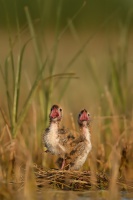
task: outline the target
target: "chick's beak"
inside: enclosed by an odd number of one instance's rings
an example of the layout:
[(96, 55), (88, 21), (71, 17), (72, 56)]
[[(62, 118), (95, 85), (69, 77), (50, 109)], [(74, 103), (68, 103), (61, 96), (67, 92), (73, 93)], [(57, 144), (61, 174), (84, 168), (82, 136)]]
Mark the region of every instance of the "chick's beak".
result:
[(87, 112), (84, 110), (80, 117), (80, 121), (86, 121), (90, 120), (90, 119)]
[(50, 114), (50, 118), (54, 118), (59, 117), (59, 111), (55, 108), (53, 109), (52, 110)]

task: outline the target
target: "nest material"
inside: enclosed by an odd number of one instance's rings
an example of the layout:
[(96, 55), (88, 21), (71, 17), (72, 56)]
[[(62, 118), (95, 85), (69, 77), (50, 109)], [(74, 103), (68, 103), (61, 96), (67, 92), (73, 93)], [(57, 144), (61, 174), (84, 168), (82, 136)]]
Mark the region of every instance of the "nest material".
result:
[(52, 170), (45, 171), (41, 168), (36, 167), (38, 166), (34, 166), (35, 173), (37, 186), (40, 187), (48, 187), (61, 189), (66, 190), (87, 190), (92, 188), (103, 189), (107, 189), (109, 185), (109, 181), (107, 175), (106, 177), (105, 173), (96, 173), (96, 175), (91, 175), (90, 171), (77, 171), (59, 170), (52, 169)]
[[(39, 188), (52, 188), (66, 190), (71, 190), (80, 191), (94, 189), (103, 189), (101, 190), (108, 189), (109, 187), (110, 181), (110, 177), (106, 174), (103, 172), (98, 172), (94, 174), (93, 174), (89, 171), (77, 171), (61, 170), (53, 169), (47, 170), (47, 171), (40, 167), (40, 169), (36, 164), (34, 167), (34, 171), (36, 179), (36, 183)], [(117, 181), (118, 188), (121, 190), (129, 190), (133, 191), (133, 182), (128, 183), (121, 178)]]

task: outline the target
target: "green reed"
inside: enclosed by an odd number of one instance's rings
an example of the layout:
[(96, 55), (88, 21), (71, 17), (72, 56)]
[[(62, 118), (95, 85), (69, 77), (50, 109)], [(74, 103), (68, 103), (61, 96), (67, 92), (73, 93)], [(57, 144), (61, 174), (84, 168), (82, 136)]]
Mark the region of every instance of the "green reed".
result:
[[(53, 78), (68, 78), (66, 79), (73, 78), (77, 78), (74, 73), (61, 73), (55, 74), (55, 66), (58, 49), (59, 41), (58, 37), (59, 37), (59, 23), (61, 16), (61, 9), (62, 1), (60, 0), (57, 9), (57, 14), (56, 31), (55, 38), (52, 50), (42, 59), (42, 54), (37, 35), (35, 31), (28, 7), (25, 7), (25, 12), (26, 16), (31, 37), (26, 43), (22, 44), (21, 40), (21, 36), (22, 32), (19, 25), (19, 21), (17, 11), (16, 12), (17, 36), (13, 39), (11, 38), (10, 29), (10, 21), (7, 12), (7, 20), (9, 36), (9, 41), (10, 51), (5, 60), (5, 65), (0, 67), (1, 74), (5, 85), (8, 109), (11, 132), (14, 139), (23, 123), (31, 103), (34, 97), (34, 95), (39, 85), (40, 102), (42, 113), (45, 109), (44, 121), (45, 125), (47, 124), (49, 108), (50, 108), (51, 95), (53, 91)], [(37, 74), (35, 79), (30, 89), (27, 97), (19, 113), (18, 111), (20, 95), (20, 91), (22, 86), (21, 79), (22, 77), (23, 63), (25, 51), (27, 47), (30, 42), (33, 42), (37, 64), (36, 65)], [(17, 65), (14, 57), (14, 47), (17, 42), (19, 45), (19, 52), (17, 56)], [(49, 72), (48, 78), (45, 75), (45, 71)], [(48, 55), (52, 53), (52, 58)], [(46, 85), (45, 82), (50, 82)], [(12, 86), (12, 92), (10, 87)], [(5, 6), (6, 8), (6, 3)], [(44, 103), (41, 102), (46, 102)]]
[[(112, 114), (110, 108), (108, 98), (106, 98), (106, 90), (108, 90), (111, 95), (112, 101), (117, 113), (121, 114), (119, 115), (124, 115), (131, 116), (131, 111), (133, 96), (132, 97), (131, 87), (132, 87), (128, 80), (128, 75), (129, 77), (128, 71), (130, 63), (131, 64), (129, 60), (128, 61), (129, 40), (130, 36), (131, 24), (132, 13), (131, 11), (125, 20), (125, 22), (119, 22), (117, 27), (118, 33), (117, 37), (118, 37), (117, 41), (115, 43), (115, 49), (112, 49), (111, 45), (112, 44), (108, 42), (109, 47), (108, 54), (108, 61), (106, 73), (107, 76), (105, 85), (102, 85), (100, 78), (95, 70), (95, 64), (94, 59), (90, 58), (86, 56), (85, 61), (86, 66), (94, 82), (100, 98), (101, 100), (101, 104), (103, 112), (103, 114), (108, 114), (108, 115)], [(101, 98), (101, 94), (103, 94), (102, 96)], [(103, 96), (104, 94), (104, 98), (103, 100)]]

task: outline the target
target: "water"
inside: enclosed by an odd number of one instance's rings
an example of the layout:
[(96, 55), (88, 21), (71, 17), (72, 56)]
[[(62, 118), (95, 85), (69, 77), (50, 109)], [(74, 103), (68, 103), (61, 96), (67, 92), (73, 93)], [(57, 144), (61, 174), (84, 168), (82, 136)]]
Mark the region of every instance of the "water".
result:
[[(81, 192), (69, 191), (47, 190), (42, 192), (40, 192), (38, 196), (39, 196), (39, 200), (106, 200), (111, 199), (113, 200), (113, 198), (110, 198), (111, 196), (108, 191), (103, 190), (97, 191), (87, 191)], [(119, 196), (114, 199), (123, 200), (133, 200), (133, 193), (122, 192), (117, 195)]]

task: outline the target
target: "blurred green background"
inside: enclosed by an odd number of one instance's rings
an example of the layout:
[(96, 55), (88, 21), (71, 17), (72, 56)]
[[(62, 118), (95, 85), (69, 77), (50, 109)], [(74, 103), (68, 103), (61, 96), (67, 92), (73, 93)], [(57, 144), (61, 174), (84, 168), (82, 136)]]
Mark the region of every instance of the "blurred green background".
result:
[[(41, 86), (42, 94), (39, 90), (39, 100), (35, 100), (40, 106), (40, 119), (48, 124), (48, 114), (50, 107), (53, 103), (60, 103), (64, 108), (68, 119), (68, 113), (73, 112), (76, 118), (79, 110), (85, 107), (94, 115), (98, 115), (101, 108), (101, 115), (122, 115), (131, 116), (133, 98), (132, 85), (132, 26), (133, 22), (132, 1), (116, 0), (89, 0), (85, 1), (81, 0), (20, 0), (0, 0), (0, 51), (1, 75), (7, 77), (7, 81), (0, 79), (1, 95), (1, 105), (4, 109), (7, 116), (12, 113), (12, 106), (18, 114), (24, 109), (23, 106), (29, 93), (30, 89), (33, 85), (36, 75), (48, 55), (48, 61), (43, 74), (43, 78), (49, 77), (59, 73), (74, 73), (75, 77), (68, 80), (63, 78), (47, 81)], [(22, 49), (29, 39), (30, 41), (26, 46), (22, 60), (22, 67), (19, 86), (20, 91), (16, 93), (19, 97), (14, 100), (15, 88), (15, 76), (17, 78), (17, 60)], [(17, 110), (15, 107), (17, 99), (19, 101)], [(5, 99), (8, 98), (8, 109)], [(8, 90), (11, 95), (8, 96)]]
[[(101, 21), (109, 17), (113, 12), (118, 11), (113, 21), (120, 20), (124, 20), (133, 4), (133, 2), (128, 0), (127, 1), (123, 0), (89, 0), (85, 1), (81, 0), (63, 0), (61, 3), (61, 18), (60, 22), (61, 26), (65, 25), (68, 19), (72, 18), (77, 11), (81, 8), (83, 4), (85, 4), (84, 8), (82, 10), (79, 15), (78, 15), (74, 21), (77, 27), (81, 27), (85, 29), (85, 30), (91, 27), (95, 27)], [(13, 1), (7, 0), (1, 0), (0, 3), (0, 26), (5, 28), (7, 23), (7, 14), (9, 19), (12, 26), (16, 26), (16, 16), (17, 16), (21, 25), (25, 25), (27, 22), (25, 14), (24, 7), (26, 6), (28, 7), (31, 14), (33, 20), (39, 19), (44, 27), (46, 27), (53, 28), (55, 24), (57, 10), (60, 3), (60, 0), (55, 1), (53, 0), (45, 1), (47, 0), (18, 0), (20, 1), (14, 0)]]

